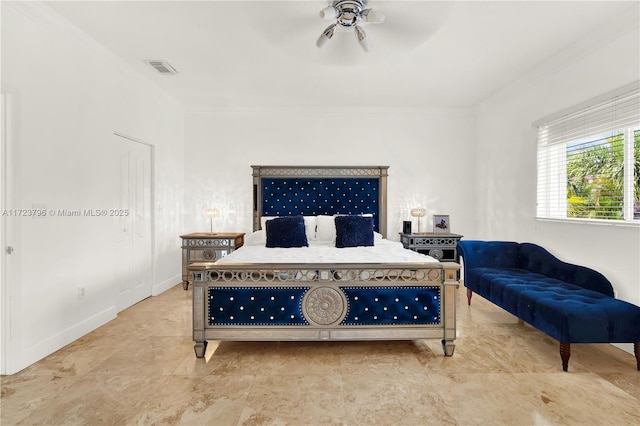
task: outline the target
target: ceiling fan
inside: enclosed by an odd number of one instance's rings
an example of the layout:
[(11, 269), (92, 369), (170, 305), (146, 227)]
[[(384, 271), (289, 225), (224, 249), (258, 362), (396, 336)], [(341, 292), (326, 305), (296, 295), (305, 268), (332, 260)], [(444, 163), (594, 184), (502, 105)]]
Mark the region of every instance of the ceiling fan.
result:
[(367, 7), (368, 0), (334, 0), (331, 5), (324, 8), (319, 12), (321, 18), (327, 20), (336, 20), (336, 22), (328, 26), (321, 34), (316, 43), (317, 47), (322, 47), (326, 42), (332, 38), (337, 28), (349, 29), (353, 28), (359, 44), (365, 52), (369, 52), (369, 47), (365, 32), (359, 24), (363, 22), (366, 23), (383, 23), (386, 17), (381, 13)]

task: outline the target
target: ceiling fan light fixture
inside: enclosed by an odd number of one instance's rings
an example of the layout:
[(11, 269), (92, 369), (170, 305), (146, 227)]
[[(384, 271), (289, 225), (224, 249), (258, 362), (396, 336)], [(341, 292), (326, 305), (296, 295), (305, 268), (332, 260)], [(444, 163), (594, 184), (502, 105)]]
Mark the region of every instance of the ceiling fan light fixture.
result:
[(337, 18), (338, 14), (338, 10), (332, 6), (328, 6), (324, 8), (319, 12), (319, 14), (321, 19), (325, 20), (329, 20)]
[(363, 21), (370, 23), (383, 23), (385, 19), (385, 15), (381, 13), (369, 8), (362, 11), (361, 14)]
[(369, 51), (368, 41), (366, 39), (366, 34), (362, 28), (357, 24), (362, 23), (382, 23), (385, 19), (384, 15), (371, 9), (365, 9), (368, 0), (335, 0), (331, 6), (323, 8), (320, 12), (321, 19), (336, 19), (336, 23), (325, 29), (316, 43), (317, 47), (322, 47), (333, 36), (336, 26), (339, 25), (346, 29), (354, 28), (357, 40), (365, 52)]
[(337, 20), (339, 24), (345, 27), (349, 27), (354, 26), (358, 22), (359, 16), (356, 12), (351, 10), (345, 11), (344, 10), (338, 15)]
[(333, 37), (337, 25), (335, 22), (325, 29), (318, 39), (316, 43), (317, 47), (321, 47), (329, 40)]
[(365, 32), (361, 27), (356, 25), (355, 27), (354, 27), (357, 40), (360, 45), (365, 52), (369, 52), (369, 47)]

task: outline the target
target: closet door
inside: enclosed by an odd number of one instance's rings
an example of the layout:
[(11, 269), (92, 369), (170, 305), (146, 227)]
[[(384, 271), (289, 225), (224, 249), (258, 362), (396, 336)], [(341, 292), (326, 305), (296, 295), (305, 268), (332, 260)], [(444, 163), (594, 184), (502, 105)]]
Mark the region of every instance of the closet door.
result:
[(150, 146), (127, 138), (120, 135), (114, 135), (118, 144), (120, 199), (118, 209), (121, 237), (119, 241), (119, 281), (118, 311), (121, 311), (151, 295), (152, 275), (152, 255), (151, 172), (152, 157)]

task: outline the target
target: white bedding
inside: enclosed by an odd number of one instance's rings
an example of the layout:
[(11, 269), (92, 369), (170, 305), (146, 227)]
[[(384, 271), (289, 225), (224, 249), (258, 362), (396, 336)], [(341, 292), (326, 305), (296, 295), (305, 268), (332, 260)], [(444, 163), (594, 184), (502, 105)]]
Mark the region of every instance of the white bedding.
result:
[(309, 247), (289, 248), (267, 248), (261, 238), (260, 230), (245, 239), (245, 245), (217, 261), (216, 263), (412, 263), (439, 262), (434, 258), (404, 248), (400, 242), (386, 240), (377, 235), (374, 241), (374, 246), (362, 247), (336, 248), (334, 241), (309, 241)]

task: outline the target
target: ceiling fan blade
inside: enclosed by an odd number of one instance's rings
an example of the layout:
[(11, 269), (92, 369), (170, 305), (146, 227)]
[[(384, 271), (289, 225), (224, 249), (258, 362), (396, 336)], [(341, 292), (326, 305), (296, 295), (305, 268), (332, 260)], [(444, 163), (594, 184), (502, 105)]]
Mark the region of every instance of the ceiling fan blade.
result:
[(237, 2), (247, 5), (247, 12), (244, 16), (251, 24), (251, 28), (255, 31), (257, 38), (272, 46), (288, 45), (302, 38), (306, 39), (311, 46), (316, 39), (318, 34), (328, 23), (321, 20), (317, 12), (327, 6), (327, 1), (321, 1), (293, 1)]
[[(385, 17), (384, 23), (374, 25), (361, 19), (357, 26), (366, 32), (365, 40), (370, 51), (365, 54), (362, 43), (353, 41), (353, 28), (337, 25), (331, 38), (324, 35), (323, 27), (332, 22), (322, 21), (317, 12), (334, 4), (331, 0), (309, 1), (253, 2), (245, 15), (250, 22), (252, 30), (255, 34), (256, 41), (300, 64), (307, 63), (316, 63), (336, 67), (349, 66), (392, 61), (399, 56), (423, 44), (436, 33), (452, 11), (455, 2), (445, 1), (369, 1), (368, 6)], [(314, 42), (323, 48), (313, 48)]]
[(455, 2), (436, 1), (422, 2), (376, 2), (376, 8), (383, 12), (385, 16), (384, 24), (375, 26), (371, 31), (375, 36), (376, 40), (380, 39), (391, 44), (403, 49), (416, 47), (424, 43), (437, 32), (450, 15), (455, 7)]

